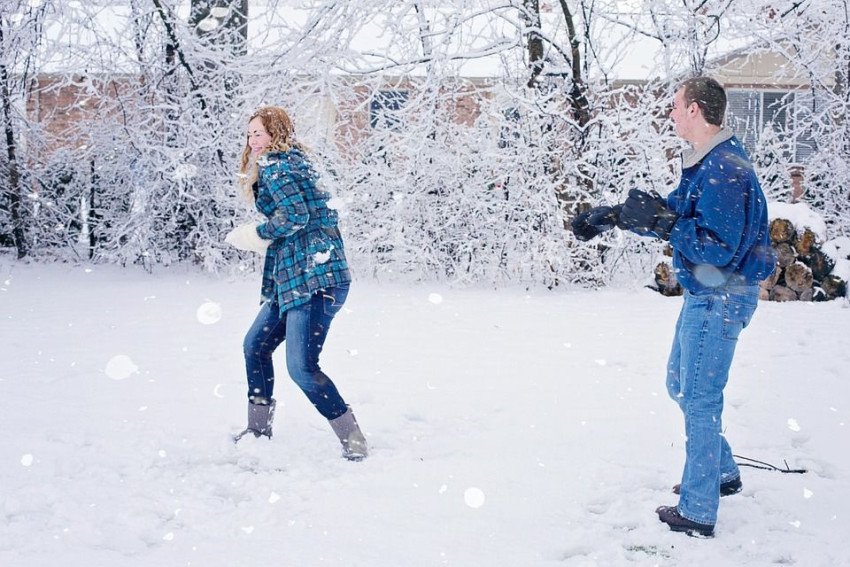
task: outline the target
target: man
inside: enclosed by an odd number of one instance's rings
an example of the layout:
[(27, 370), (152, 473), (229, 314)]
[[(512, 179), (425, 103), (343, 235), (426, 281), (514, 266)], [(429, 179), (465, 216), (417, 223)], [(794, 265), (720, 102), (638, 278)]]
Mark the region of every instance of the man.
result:
[(680, 185), (665, 198), (633, 188), (624, 203), (611, 207), (596, 207), (573, 220), (573, 231), (579, 240), (587, 240), (615, 226), (669, 241), (673, 251), (673, 268), (685, 292), (667, 368), (667, 390), (685, 415), (686, 457), (681, 483), (672, 489), (679, 494), (678, 506), (660, 506), (655, 512), (674, 531), (705, 537), (713, 536), (720, 496), (735, 494), (743, 487), (729, 444), (721, 433), (723, 394), (739, 333), (748, 325), (758, 303), (758, 283), (771, 274), (776, 260), (769, 242), (766, 201), (751, 163), (741, 143), (722, 124), (726, 106), (726, 92), (718, 82), (705, 76), (685, 80), (676, 91), (670, 116), (678, 136), (688, 142), (692, 149), (684, 154)]

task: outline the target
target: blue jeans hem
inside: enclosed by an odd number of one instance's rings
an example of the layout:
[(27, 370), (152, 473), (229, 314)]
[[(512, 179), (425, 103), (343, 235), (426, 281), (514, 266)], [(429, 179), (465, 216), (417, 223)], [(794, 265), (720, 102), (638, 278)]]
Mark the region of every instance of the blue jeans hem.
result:
[(687, 513), (683, 511), (680, 505), (677, 505), (677, 510), (680, 516), (681, 516), (687, 520), (700, 524), (710, 526), (714, 526), (716, 523), (716, 517), (713, 521), (708, 521), (704, 519), (700, 519)]

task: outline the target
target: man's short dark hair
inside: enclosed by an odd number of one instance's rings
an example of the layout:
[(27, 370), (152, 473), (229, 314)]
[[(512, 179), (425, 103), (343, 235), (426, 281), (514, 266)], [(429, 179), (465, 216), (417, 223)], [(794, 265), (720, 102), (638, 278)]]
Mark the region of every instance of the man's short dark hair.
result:
[(725, 114), (727, 99), (723, 86), (713, 78), (701, 76), (688, 79), (681, 83), (680, 88), (684, 88), (684, 99), (687, 105), (696, 102), (702, 111), (705, 119), (711, 125), (722, 126)]

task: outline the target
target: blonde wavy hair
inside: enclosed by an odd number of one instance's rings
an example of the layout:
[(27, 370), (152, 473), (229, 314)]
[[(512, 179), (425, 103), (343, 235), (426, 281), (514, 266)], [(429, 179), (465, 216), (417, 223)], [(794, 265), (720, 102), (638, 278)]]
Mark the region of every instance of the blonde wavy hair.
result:
[(240, 175), (239, 181), (245, 196), (250, 202), (254, 201), (253, 185), (258, 179), (257, 159), (269, 152), (286, 152), (294, 148), (306, 151), (306, 147), (295, 141), (294, 126), (287, 112), (282, 107), (264, 106), (256, 110), (248, 119), (248, 124), (258, 117), (271, 138), (271, 142), (264, 152), (256, 156), (253, 155), (246, 136), (246, 142), (241, 156)]

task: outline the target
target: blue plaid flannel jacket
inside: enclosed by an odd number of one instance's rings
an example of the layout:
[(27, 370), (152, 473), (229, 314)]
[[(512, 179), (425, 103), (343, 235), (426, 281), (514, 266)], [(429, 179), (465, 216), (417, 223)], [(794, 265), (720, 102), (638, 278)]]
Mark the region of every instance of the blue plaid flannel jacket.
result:
[(268, 220), (256, 227), (260, 238), (272, 240), (265, 257), (261, 294), (264, 301), (278, 302), (281, 315), (287, 310), (307, 302), (319, 290), (350, 284), (351, 278), (338, 225), (338, 216), (335, 210), (328, 208), (329, 193), (317, 187), (318, 175), (301, 150), (294, 148), (285, 153), (273, 152), (258, 159), (258, 182), (256, 188), (256, 207)]

